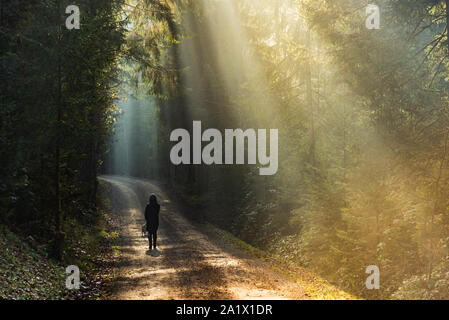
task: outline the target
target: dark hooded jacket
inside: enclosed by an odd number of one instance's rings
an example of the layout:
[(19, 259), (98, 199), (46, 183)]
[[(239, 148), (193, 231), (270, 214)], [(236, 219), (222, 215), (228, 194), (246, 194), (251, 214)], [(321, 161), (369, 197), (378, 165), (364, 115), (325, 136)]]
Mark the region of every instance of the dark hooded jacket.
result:
[(160, 206), (157, 202), (156, 196), (155, 195), (151, 195), (148, 203), (145, 209), (145, 218), (147, 227), (147, 231), (151, 233), (156, 232), (159, 226), (159, 216)]

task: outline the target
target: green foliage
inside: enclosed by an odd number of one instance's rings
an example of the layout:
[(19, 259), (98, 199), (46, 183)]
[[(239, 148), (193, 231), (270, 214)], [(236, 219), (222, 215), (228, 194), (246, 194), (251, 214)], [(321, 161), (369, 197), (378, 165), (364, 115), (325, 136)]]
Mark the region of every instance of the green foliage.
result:
[[(343, 288), (369, 298), (390, 298), (404, 281), (414, 284), (414, 279), (428, 278), (446, 257), (442, 240), (448, 236), (448, 158), (447, 151), (448, 113), (448, 74), (447, 9), (445, 1), (385, 0), (377, 2), (381, 9), (381, 30), (368, 30), (365, 26), (367, 1), (346, 0), (330, 1), (267, 1), (200, 2), (176, 13), (182, 32), (173, 47), (164, 52), (170, 57), (165, 61), (176, 61), (180, 85), (178, 97), (159, 102), (160, 135), (167, 137), (172, 129), (180, 127), (190, 128), (192, 120), (201, 119), (203, 127), (223, 128), (279, 128), (279, 171), (273, 178), (259, 177), (254, 167), (171, 166), (168, 159), (169, 145), (166, 141), (159, 142), (159, 163), (163, 179), (202, 205), (194, 214), (220, 225), (253, 245), (279, 252), (290, 260), (315, 270)], [(376, 264), (381, 270), (382, 290), (367, 290), (364, 285), (366, 266)], [(418, 298), (431, 297), (427, 294), (416, 294)]]
[(0, 297), (4, 299), (31, 299), (35, 300), (40, 299), (63, 299), (68, 293), (65, 287), (65, 269), (62, 267), (47, 259), (44, 252), (31, 246), (16, 235), (3, 226), (0, 226), (0, 249), (2, 253), (0, 257), (0, 278), (2, 282), (0, 289)]
[[(149, 93), (156, 97), (149, 102), (158, 106), (148, 111), (135, 101), (128, 106), (135, 111), (126, 121), (133, 124), (132, 138), (141, 148), (136, 151), (132, 174), (159, 178), (168, 183), (193, 208), (192, 215), (219, 225), (252, 245), (277, 252), (289, 260), (315, 270), (343, 288), (369, 298), (447, 298), (447, 291), (441, 289), (447, 282), (447, 241), (449, 226), (448, 72), (449, 68), (448, 11), (447, 0), (380, 0), (382, 30), (367, 30), (365, 8), (371, 1), (346, 0), (176, 1), (144, 0), (125, 4), (123, 0), (79, 1), (82, 12), (82, 28), (73, 32), (62, 28), (63, 6), (57, 0), (30, 4), (17, 0), (4, 4), (1, 31), (0, 148), (3, 152), (0, 169), (0, 220), (15, 225), (44, 243), (53, 242), (55, 249), (63, 236), (63, 227), (70, 229), (81, 223), (87, 225), (96, 219), (97, 175), (111, 130), (120, 112), (114, 103), (119, 94), (139, 99)], [(260, 177), (255, 166), (173, 166), (169, 161), (170, 145), (167, 138), (173, 128), (190, 128), (193, 120), (202, 120), (203, 128), (279, 128), (279, 172), (273, 177)], [(372, 264), (380, 266), (382, 291), (367, 291), (364, 285), (365, 267)], [(96, 236), (79, 246), (70, 235), (65, 248), (74, 256), (87, 245), (111, 235), (95, 230)], [(141, 142), (149, 137), (155, 145)], [(118, 91), (119, 80), (126, 89)]]
[(86, 1), (77, 2), (81, 12), (81, 29), (68, 31), (65, 26), (65, 9), (70, 3), (66, 1), (47, 1), (31, 3), (24, 1), (2, 2), (0, 67), (1, 97), (0, 147), (2, 151), (0, 174), (0, 220), (25, 234), (31, 234), (39, 242), (53, 248), (52, 255), (63, 260), (64, 232), (65, 220), (86, 223), (95, 216), (96, 206), (97, 176), (117, 112), (114, 102), (119, 72), (118, 60), (123, 54), (127, 20), (122, 17), (123, 0), (105, 1)]
[(391, 298), (397, 299), (410, 300), (424, 299), (439, 300), (447, 300), (449, 284), (449, 258), (442, 259), (440, 264), (433, 270), (430, 278), (426, 275), (415, 275), (405, 280)]

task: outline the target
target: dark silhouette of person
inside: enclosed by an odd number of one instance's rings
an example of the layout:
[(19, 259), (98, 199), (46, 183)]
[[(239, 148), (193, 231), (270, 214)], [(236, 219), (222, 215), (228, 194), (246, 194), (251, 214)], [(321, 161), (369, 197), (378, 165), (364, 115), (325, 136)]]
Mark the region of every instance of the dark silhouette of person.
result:
[(149, 243), (149, 250), (152, 251), (152, 245), (156, 251), (157, 232), (159, 225), (159, 216), (160, 206), (157, 201), (156, 194), (151, 194), (150, 199), (149, 197), (149, 202), (146, 206), (145, 211), (145, 218), (147, 227)]

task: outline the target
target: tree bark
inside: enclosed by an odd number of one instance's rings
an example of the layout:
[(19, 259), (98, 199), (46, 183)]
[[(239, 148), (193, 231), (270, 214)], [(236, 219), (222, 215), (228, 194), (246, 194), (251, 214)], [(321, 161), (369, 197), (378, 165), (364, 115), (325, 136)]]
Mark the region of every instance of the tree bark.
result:
[(62, 214), (61, 191), (61, 179), (60, 162), (61, 138), (62, 112), (62, 72), (61, 49), (60, 51), (62, 34), (60, 17), (61, 7), (60, 1), (56, 0), (57, 18), (58, 27), (57, 34), (57, 87), (57, 102), (56, 100), (57, 113), (56, 134), (55, 159), (56, 173), (55, 171), (56, 192), (55, 196), (56, 200), (55, 217), (55, 235), (53, 253), (54, 258), (60, 261), (62, 260), (65, 236), (62, 229), (62, 221), (63, 219)]

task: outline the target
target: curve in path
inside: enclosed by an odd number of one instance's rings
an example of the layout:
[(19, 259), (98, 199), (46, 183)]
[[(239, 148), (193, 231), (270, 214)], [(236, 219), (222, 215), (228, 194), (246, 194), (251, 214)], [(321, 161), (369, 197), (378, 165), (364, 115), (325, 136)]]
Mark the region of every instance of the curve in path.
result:
[[(147, 180), (120, 176), (102, 176), (99, 178), (111, 185), (111, 203), (115, 212), (119, 213), (121, 245), (119, 261), (115, 269), (115, 280), (113, 285), (111, 299), (272, 299), (304, 299), (304, 294), (299, 286), (279, 275), (261, 261), (247, 256), (210, 238), (200, 231), (198, 226), (188, 221), (179, 211), (161, 187), (155, 183)], [(141, 226), (144, 222), (143, 211), (150, 193), (156, 193), (161, 204), (160, 223), (158, 234), (159, 255), (151, 255), (148, 249), (148, 240), (141, 237)]]

